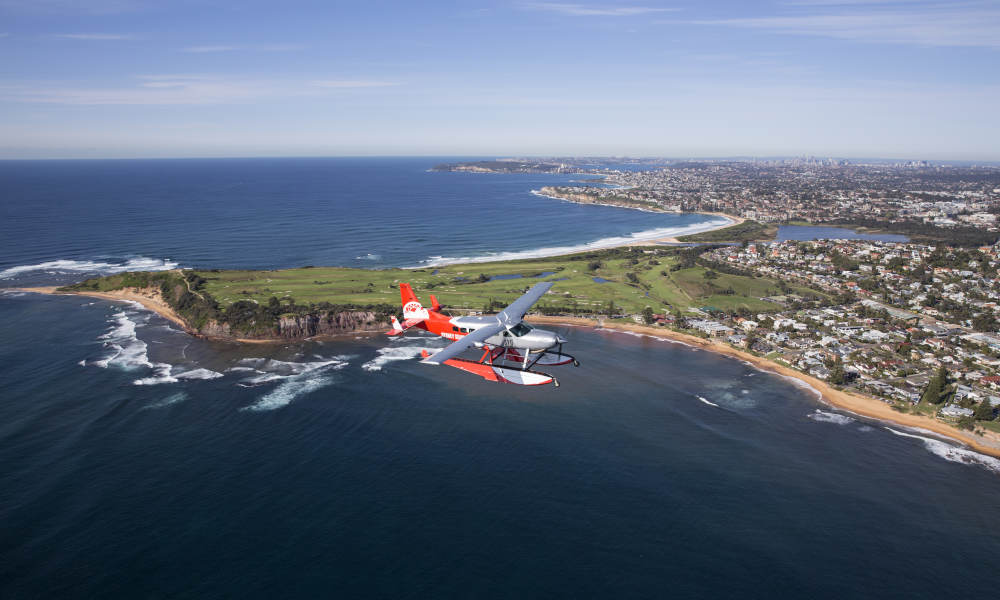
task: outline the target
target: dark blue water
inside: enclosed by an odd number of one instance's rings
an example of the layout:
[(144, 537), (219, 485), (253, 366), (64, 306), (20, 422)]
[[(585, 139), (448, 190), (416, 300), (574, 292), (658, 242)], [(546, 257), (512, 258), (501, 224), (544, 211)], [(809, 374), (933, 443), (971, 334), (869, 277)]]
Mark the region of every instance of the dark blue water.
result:
[(906, 242), (910, 240), (906, 235), (883, 233), (865, 233), (846, 228), (821, 226), (781, 225), (776, 235), (776, 241), (808, 241), (824, 239), (863, 240), (890, 242)]
[[(490, 384), (453, 369), (418, 364), (420, 349), (442, 346), (438, 339), (360, 336), (319, 343), (241, 346), (194, 339), (137, 307), (81, 298), (2, 292), (0, 304), (0, 597), (329, 597), (752, 597), (993, 597), (989, 560), (1000, 551), (1000, 462), (918, 433), (853, 419), (820, 406), (809, 391), (731, 359), (653, 339), (573, 328), (559, 329), (584, 366), (553, 368), (562, 386), (533, 389)], [(20, 228), (3, 223), (6, 266), (53, 259), (99, 260), (91, 248), (111, 240), (81, 207), (60, 215), (53, 205), (76, 206), (37, 178), (47, 200), (36, 214), (5, 201), (4, 212), (19, 215)], [(181, 219), (169, 223), (123, 218), (115, 227), (128, 231), (143, 256), (198, 262), (168, 240), (192, 240)], [(267, 255), (248, 244), (229, 256), (221, 245), (204, 251), (229, 265)], [(21, 272), (37, 279), (74, 276)], [(287, 215), (305, 228), (311, 216)], [(65, 255), (42, 254), (46, 244)]]
[(92, 268), (112, 269), (126, 263), (143, 269), (158, 265), (212, 268), (283, 268), (310, 265), (381, 267), (431, 265), (463, 259), (516, 258), (558, 254), (591, 246), (603, 246), (634, 237), (644, 239), (697, 230), (718, 219), (696, 214), (675, 215), (569, 203), (531, 194), (532, 189), (569, 182), (579, 175), (476, 174), (427, 171), (438, 159), (266, 159), (55, 161), (0, 161), (0, 279), (35, 277), (26, 267), (41, 265), (34, 273), (77, 273)]
[[(994, 585), (981, 562), (1000, 548), (998, 463), (927, 439), (896, 435), (882, 427), (824, 411), (798, 387), (733, 360), (659, 341), (571, 328), (561, 329), (584, 366), (560, 370), (562, 387), (536, 390), (480, 382), (458, 371), (421, 365), (411, 358), (437, 341), (361, 339), (283, 347), (219, 345), (188, 338), (138, 310), (74, 297), (7, 296), (0, 301), (0, 328), (2, 360), (0, 418), (0, 595), (7, 597), (268, 597), (279, 596), (408, 597), (844, 597), (988, 597)], [(122, 319), (132, 321), (146, 348), (130, 357), (173, 364), (172, 372), (211, 371), (219, 376), (137, 386), (151, 368), (118, 360), (103, 368), (94, 364), (113, 353), (101, 335), (128, 347)], [(267, 374), (279, 379), (252, 386)]]

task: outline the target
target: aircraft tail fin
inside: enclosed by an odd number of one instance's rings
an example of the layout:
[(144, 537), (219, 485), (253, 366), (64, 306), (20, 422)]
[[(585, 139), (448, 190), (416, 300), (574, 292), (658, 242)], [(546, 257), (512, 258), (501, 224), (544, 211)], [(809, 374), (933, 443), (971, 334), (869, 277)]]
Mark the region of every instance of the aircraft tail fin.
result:
[(411, 302), (415, 302), (420, 303), (410, 284), (406, 283), (400, 283), (399, 288), (401, 296), (401, 301), (404, 306)]
[(441, 306), (439, 302), (436, 297), (432, 294), (430, 295), (431, 303), (431, 310), (434, 311), (439, 311)]
[(422, 305), (411, 287), (409, 283), (400, 283), (399, 286), (403, 308), (403, 316), (405, 320), (416, 319), (427, 319), (429, 316), (428, 312)]

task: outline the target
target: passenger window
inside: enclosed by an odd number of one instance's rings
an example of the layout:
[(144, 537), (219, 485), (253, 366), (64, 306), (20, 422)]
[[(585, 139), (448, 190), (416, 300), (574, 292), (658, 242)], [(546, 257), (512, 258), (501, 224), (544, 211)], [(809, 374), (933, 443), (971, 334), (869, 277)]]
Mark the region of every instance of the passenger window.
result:
[(461, 330), (462, 333), (467, 333), (469, 332), (468, 328), (462, 327)]
[(456, 332), (460, 331), (459, 327), (455, 326), (453, 326), (452, 329)]

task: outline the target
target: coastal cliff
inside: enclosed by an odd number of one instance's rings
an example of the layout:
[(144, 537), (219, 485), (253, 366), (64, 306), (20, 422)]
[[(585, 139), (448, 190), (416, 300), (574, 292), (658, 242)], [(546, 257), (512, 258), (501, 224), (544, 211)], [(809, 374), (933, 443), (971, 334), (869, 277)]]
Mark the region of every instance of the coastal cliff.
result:
[(366, 331), (381, 331), (390, 327), (389, 316), (395, 310), (395, 306), (376, 304), (364, 306), (323, 303), (304, 305), (281, 301), (274, 297), (265, 305), (252, 300), (242, 300), (223, 307), (202, 287), (204, 281), (191, 272), (168, 271), (164, 272), (133, 272), (98, 278), (57, 289), (36, 290), (51, 293), (63, 293), (137, 302), (179, 325), (190, 334), (206, 338), (237, 341), (288, 341)]
[(318, 336), (338, 335), (347, 333), (367, 331), (384, 331), (392, 325), (386, 320), (381, 318), (373, 311), (355, 311), (333, 312), (329, 311), (294, 315), (283, 315), (278, 318), (275, 325), (269, 330), (259, 330), (250, 334), (235, 330), (230, 323), (210, 320), (193, 332), (199, 335), (210, 338), (240, 340), (250, 339), (264, 341), (286, 340), (290, 341), (301, 340)]

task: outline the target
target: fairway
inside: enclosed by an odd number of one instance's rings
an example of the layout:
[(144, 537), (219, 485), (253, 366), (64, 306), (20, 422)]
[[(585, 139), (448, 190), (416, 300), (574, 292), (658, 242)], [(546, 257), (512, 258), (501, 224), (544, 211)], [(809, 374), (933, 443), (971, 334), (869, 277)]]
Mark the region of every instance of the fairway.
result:
[(273, 296), (283, 303), (306, 306), (325, 302), (340, 305), (398, 304), (399, 298), (398, 283), (409, 282), (424, 302), (429, 304), (429, 294), (434, 294), (445, 307), (459, 312), (496, 310), (515, 299), (534, 283), (551, 280), (556, 286), (536, 305), (539, 312), (636, 314), (648, 306), (658, 312), (677, 310), (683, 311), (708, 305), (723, 310), (734, 310), (741, 307), (755, 311), (776, 311), (780, 306), (759, 298), (779, 293), (778, 283), (771, 279), (722, 274), (710, 281), (704, 278), (705, 268), (700, 266), (671, 271), (678, 259), (673, 249), (640, 247), (528, 260), (457, 264), (431, 269), (397, 269), (371, 270), (335, 267), (309, 267), (271, 271), (202, 270), (195, 272), (206, 281), (199, 289), (213, 297), (224, 308), (243, 299), (266, 305)]

